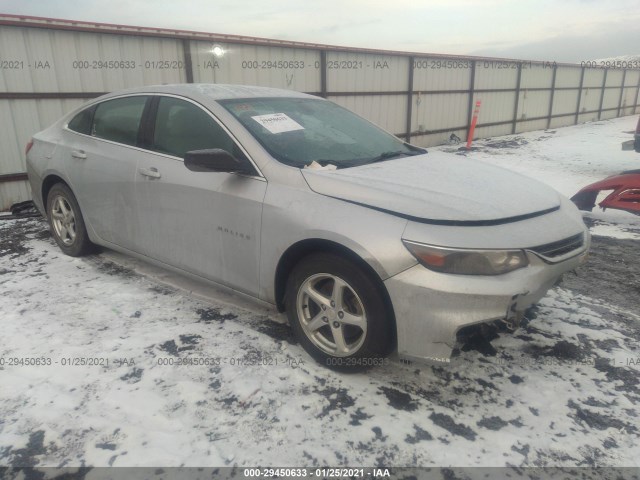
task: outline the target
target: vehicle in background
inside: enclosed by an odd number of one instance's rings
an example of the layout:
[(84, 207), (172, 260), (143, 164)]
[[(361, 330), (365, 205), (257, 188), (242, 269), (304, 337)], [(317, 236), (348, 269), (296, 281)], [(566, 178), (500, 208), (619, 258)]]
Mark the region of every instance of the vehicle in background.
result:
[(598, 205), (605, 211), (607, 208), (627, 211), (631, 213), (640, 214), (640, 170), (632, 170), (623, 172), (587, 186), (582, 189), (575, 195), (571, 199), (580, 210), (592, 211), (596, 204), (597, 198), (600, 192), (611, 191)]

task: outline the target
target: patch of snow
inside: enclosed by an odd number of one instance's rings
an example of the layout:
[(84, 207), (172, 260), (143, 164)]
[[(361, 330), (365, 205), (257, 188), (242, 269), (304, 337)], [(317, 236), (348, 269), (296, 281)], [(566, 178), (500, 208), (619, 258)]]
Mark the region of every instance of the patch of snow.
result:
[[(440, 367), (401, 364), (395, 360), (366, 374), (342, 375), (317, 366), (292, 339), (287, 328), (263, 315), (234, 306), (204, 302), (179, 289), (172, 289), (117, 265), (101, 255), (79, 260), (64, 256), (53, 242), (36, 235), (27, 237), (25, 254), (2, 256), (1, 332), (0, 356), (6, 362), (0, 369), (0, 461), (10, 464), (37, 434), (43, 443), (35, 458), (39, 465), (154, 466), (338, 465), (561, 466), (589, 464), (594, 454), (599, 465), (637, 466), (640, 431), (633, 419), (640, 415), (640, 394), (628, 378), (638, 377), (638, 367), (628, 365), (629, 360), (639, 358), (637, 332), (617, 317), (599, 312), (593, 302), (563, 289), (554, 289), (539, 305), (533, 322), (513, 335), (504, 335), (493, 342), (499, 355), (488, 358), (474, 351), (462, 352), (451, 365)], [(40, 366), (6, 365), (10, 358), (50, 358), (53, 364)], [(62, 365), (78, 358), (107, 359), (108, 365)], [(46, 227), (35, 220), (11, 220), (12, 225), (29, 225), (37, 233)]]

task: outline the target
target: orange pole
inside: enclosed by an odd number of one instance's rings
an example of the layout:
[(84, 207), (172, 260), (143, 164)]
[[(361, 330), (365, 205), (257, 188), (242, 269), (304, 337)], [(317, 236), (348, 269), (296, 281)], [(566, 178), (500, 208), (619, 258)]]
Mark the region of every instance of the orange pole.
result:
[(477, 100), (476, 102), (471, 124), (469, 131), (467, 141), (466, 148), (468, 151), (471, 147), (474, 131), (477, 123), (481, 101), (482, 100)]

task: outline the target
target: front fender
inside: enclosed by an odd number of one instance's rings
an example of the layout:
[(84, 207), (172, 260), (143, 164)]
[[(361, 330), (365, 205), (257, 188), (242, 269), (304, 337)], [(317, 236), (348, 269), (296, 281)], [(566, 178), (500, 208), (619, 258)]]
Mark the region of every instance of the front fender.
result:
[(261, 243), (260, 298), (275, 304), (275, 286), (274, 281), (278, 264), (284, 253), (293, 245), (304, 240), (315, 239), (325, 240), (339, 244), (354, 252), (369, 265), (384, 280), (416, 264), (415, 258), (406, 250), (401, 241), (401, 236), (408, 221), (394, 216), (294, 187), (270, 183), (265, 198), (263, 213)]

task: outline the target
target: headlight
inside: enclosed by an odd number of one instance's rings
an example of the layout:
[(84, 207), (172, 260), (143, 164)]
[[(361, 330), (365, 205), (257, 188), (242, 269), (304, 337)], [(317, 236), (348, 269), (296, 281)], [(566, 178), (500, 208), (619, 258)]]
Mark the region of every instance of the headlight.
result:
[(528, 260), (523, 250), (471, 250), (448, 248), (427, 245), (403, 240), (404, 245), (416, 258), (424, 266), (435, 271), (445, 273), (467, 275), (498, 275), (528, 266)]

